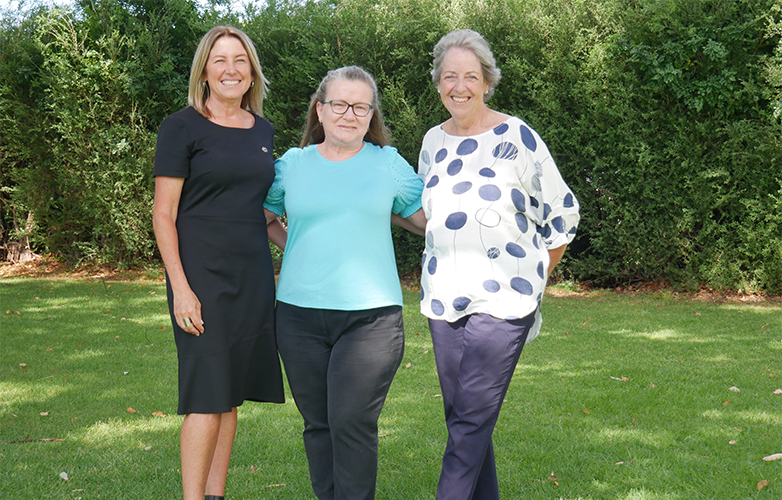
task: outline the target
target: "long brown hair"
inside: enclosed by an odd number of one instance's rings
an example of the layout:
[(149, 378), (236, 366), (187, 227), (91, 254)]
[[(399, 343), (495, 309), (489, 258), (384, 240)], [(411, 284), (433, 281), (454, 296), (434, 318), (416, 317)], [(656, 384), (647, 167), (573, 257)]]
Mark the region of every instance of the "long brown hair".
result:
[(210, 93), (208, 85), (204, 81), (206, 66), (211, 51), (216, 41), (223, 36), (231, 36), (236, 38), (241, 42), (249, 57), (252, 68), (252, 74), (255, 78), (254, 83), (242, 97), (241, 107), (259, 116), (263, 116), (262, 111), (263, 100), (266, 96), (268, 83), (262, 72), (260, 63), (254, 43), (243, 31), (230, 26), (216, 26), (204, 35), (199, 44), (195, 54), (191, 68), (188, 97), (188, 104), (193, 107), (203, 116), (210, 119), (211, 115), (206, 105)]
[(305, 129), (300, 145), (301, 149), (309, 145), (322, 143), (325, 139), (325, 133), (322, 125), (319, 121), (317, 113), (317, 102), (325, 102), (329, 85), (336, 80), (342, 80), (359, 81), (365, 83), (371, 88), (373, 96), (371, 104), (374, 110), (367, 132), (364, 137), (365, 141), (381, 147), (391, 144), (390, 133), (385, 124), (381, 110), (377, 86), (373, 77), (363, 69), (357, 66), (346, 66), (328, 72), (321, 82), (316, 92), (311, 99), (308, 111)]

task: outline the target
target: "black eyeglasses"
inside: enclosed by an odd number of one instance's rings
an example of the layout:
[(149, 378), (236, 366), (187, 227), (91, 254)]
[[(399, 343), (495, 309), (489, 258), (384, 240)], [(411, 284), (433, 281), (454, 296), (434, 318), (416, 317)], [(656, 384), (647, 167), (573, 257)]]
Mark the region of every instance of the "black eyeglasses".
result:
[(333, 113), (342, 115), (347, 113), (348, 109), (353, 108), (354, 115), (358, 117), (364, 117), (368, 115), (374, 107), (372, 105), (365, 103), (358, 103), (350, 104), (342, 100), (333, 100), (329, 101), (323, 101), (323, 104), (329, 104)]

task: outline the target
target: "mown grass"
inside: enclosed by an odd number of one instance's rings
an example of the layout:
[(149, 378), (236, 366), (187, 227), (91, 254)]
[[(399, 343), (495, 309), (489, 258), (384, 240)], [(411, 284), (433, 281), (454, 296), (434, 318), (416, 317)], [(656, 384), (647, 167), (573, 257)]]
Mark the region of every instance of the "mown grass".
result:
[[(782, 499), (782, 461), (762, 461), (762, 457), (782, 452), (782, 396), (773, 393), (782, 387), (782, 307), (775, 305), (719, 304), (685, 300), (666, 293), (629, 296), (597, 291), (585, 296), (547, 297), (544, 303), (545, 328), (539, 338), (525, 347), (494, 436), (503, 499), (608, 499), (613, 500)], [(178, 498), (180, 494), (176, 359), (162, 283), (52, 279), (4, 279), (0, 315), (0, 462), (0, 497), (9, 499)], [(377, 499), (433, 499), (446, 436), (431, 343), (425, 320), (417, 313), (417, 292), (406, 292), (406, 353), (380, 421), (381, 444)], [(245, 404), (240, 410), (240, 423), (227, 488), (229, 499), (312, 499), (301, 437), (301, 421), (289, 393), (284, 405)]]

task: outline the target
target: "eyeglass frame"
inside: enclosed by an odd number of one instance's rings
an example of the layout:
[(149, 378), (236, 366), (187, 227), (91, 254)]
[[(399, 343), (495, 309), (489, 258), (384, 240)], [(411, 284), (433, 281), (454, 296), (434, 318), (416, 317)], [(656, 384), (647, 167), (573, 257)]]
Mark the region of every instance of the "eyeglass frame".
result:
[[(353, 113), (356, 117), (362, 118), (367, 116), (371, 113), (374, 108), (371, 104), (367, 103), (360, 102), (351, 104), (344, 100), (336, 99), (338, 100), (321, 101), (322, 104), (329, 104), (331, 111), (335, 114), (341, 115), (345, 115), (352, 107)], [(334, 102), (339, 102), (348, 105), (344, 112), (340, 113), (334, 110), (333, 105)], [(360, 115), (356, 112), (355, 105), (365, 105), (369, 107), (369, 109), (366, 114)]]

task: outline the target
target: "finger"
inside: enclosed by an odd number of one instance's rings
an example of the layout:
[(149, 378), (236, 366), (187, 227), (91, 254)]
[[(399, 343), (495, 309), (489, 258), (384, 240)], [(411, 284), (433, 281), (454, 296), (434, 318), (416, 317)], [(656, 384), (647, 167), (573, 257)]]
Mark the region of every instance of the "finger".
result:
[(192, 326), (198, 333), (199, 334), (204, 332), (204, 322), (202, 318), (201, 319), (200, 311), (197, 311), (192, 321)]

